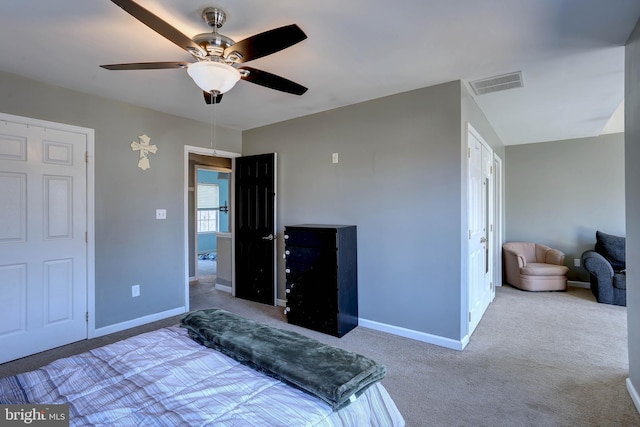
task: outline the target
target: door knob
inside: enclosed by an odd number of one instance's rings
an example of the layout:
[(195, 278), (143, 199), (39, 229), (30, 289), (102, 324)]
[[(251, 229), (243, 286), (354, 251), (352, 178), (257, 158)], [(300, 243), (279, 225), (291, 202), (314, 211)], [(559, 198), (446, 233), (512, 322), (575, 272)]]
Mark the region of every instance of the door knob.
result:
[(271, 241), (275, 239), (273, 238), (275, 238), (273, 234), (269, 234), (268, 236), (263, 236), (262, 239), (265, 240), (269, 240)]
[(481, 237), (480, 240), (481, 243), (486, 243), (487, 241), (488, 240), (484, 237)]

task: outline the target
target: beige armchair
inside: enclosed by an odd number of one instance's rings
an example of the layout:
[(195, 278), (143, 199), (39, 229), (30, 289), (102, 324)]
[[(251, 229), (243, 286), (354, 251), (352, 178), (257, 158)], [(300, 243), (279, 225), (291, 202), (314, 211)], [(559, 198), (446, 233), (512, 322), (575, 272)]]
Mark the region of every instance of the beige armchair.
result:
[(520, 289), (531, 291), (566, 291), (568, 267), (563, 265), (565, 256), (563, 252), (540, 244), (524, 242), (510, 242), (503, 245), (504, 266), (506, 275), (506, 282), (511, 285)]

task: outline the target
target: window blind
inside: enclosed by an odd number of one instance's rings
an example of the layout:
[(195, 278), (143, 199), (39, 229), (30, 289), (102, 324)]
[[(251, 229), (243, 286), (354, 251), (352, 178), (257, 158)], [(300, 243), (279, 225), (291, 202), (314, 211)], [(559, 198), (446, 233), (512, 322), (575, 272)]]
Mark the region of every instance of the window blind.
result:
[(197, 209), (216, 209), (220, 207), (219, 198), (219, 188), (218, 184), (207, 184), (199, 183), (197, 191)]

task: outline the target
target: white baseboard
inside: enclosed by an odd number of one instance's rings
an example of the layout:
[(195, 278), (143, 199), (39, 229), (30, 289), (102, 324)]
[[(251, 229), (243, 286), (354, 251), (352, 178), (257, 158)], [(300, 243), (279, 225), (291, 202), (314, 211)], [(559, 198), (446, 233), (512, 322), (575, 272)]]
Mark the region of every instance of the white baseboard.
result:
[(466, 334), (462, 339), (460, 343), (461, 347), (459, 350), (464, 350), (469, 343), (470, 341), (470, 335)]
[(580, 288), (590, 289), (590, 284), (589, 282), (575, 281), (571, 281), (571, 280), (567, 282), (568, 286)]
[(89, 338), (93, 338), (106, 335), (142, 325), (175, 316), (186, 313), (186, 307), (183, 306), (178, 308), (142, 317), (96, 329), (90, 334)]
[(640, 412), (640, 396), (633, 385), (630, 378), (627, 378), (626, 381), (627, 389), (638, 412)]
[(225, 292), (232, 293), (232, 287), (230, 286), (225, 285), (217, 283), (215, 285), (215, 289), (218, 290)]
[(424, 342), (455, 350), (463, 350), (466, 345), (463, 341), (459, 341), (409, 329), (360, 318), (359, 319), (359, 326), (361, 326), (395, 335)]
[[(469, 337), (467, 336), (462, 339), (464, 340), (459, 341), (425, 333), (405, 328), (382, 323), (361, 318), (358, 318), (358, 325), (367, 328), (380, 331), (407, 338), (456, 350), (463, 350), (469, 342)], [(277, 306), (286, 307), (286, 300), (281, 299), (277, 299)]]

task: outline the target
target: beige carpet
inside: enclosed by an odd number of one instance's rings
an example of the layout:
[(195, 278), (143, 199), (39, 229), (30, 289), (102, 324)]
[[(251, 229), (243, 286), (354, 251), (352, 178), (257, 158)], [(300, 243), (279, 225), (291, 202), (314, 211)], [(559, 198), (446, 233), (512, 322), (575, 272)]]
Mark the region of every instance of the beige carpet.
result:
[[(227, 293), (215, 291), (212, 283), (205, 280), (192, 285), (191, 309), (215, 306), (282, 328), (292, 329), (333, 345), (364, 354), (387, 366), (388, 373), (383, 383), (397, 404), (409, 426), (623, 426), (640, 425), (640, 418), (627, 392), (625, 382), (628, 375), (626, 308), (597, 304), (587, 289), (573, 288), (561, 293), (528, 293), (506, 286), (497, 289), (496, 300), (490, 306), (466, 349), (460, 352), (359, 327), (340, 339), (287, 324), (281, 308), (267, 306), (233, 298)], [(177, 322), (177, 317), (110, 336), (66, 346), (0, 366), (0, 376), (33, 369), (53, 359), (78, 352), (141, 332)]]

